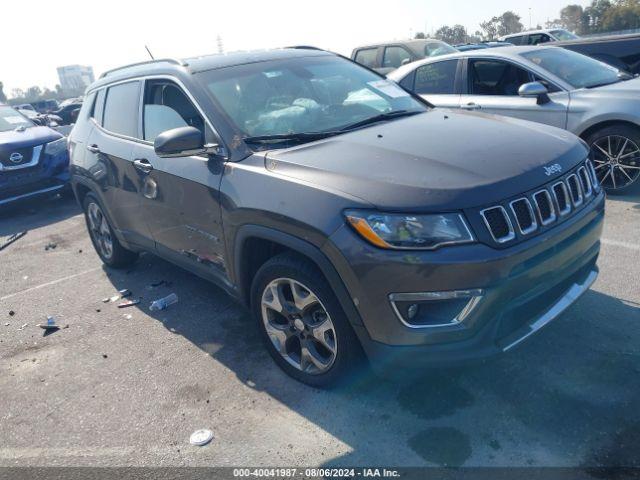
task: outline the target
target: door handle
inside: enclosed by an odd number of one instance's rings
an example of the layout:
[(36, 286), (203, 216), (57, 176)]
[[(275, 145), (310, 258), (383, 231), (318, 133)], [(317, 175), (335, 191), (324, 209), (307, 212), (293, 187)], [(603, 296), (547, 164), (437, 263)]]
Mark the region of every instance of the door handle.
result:
[(87, 145), (87, 147), (86, 147), (89, 152), (96, 154), (100, 153), (100, 151), (99, 147), (95, 144), (90, 144), (92, 145)]
[(146, 159), (142, 158), (138, 159), (135, 159), (133, 162), (134, 167), (138, 170), (144, 173), (148, 173), (152, 171), (153, 167), (150, 162)]
[(467, 110), (478, 110), (482, 108), (481, 105), (471, 102), (469, 103), (467, 103), (463, 108)]

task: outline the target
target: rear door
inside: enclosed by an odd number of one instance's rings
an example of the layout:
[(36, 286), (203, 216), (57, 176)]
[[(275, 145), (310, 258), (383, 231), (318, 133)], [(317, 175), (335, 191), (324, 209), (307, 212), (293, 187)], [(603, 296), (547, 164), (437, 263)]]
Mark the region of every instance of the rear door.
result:
[(103, 203), (114, 225), (122, 234), (127, 241), (146, 247), (152, 247), (153, 243), (141, 207), (141, 196), (142, 178), (133, 165), (133, 153), (139, 139), (139, 130), (138, 123), (142, 82), (135, 80), (116, 84), (100, 90), (97, 95), (93, 113), (95, 125), (86, 144), (87, 153), (86, 160), (89, 165), (88, 172), (99, 185)]
[(143, 214), (146, 218), (158, 251), (162, 255), (206, 276), (227, 283), (226, 267), (223, 260), (224, 248), (222, 230), (219, 191), (224, 165), (220, 159), (210, 159), (204, 156), (193, 156), (173, 158), (160, 158), (154, 153), (153, 142), (160, 133), (177, 127), (192, 126), (201, 131), (207, 143), (213, 143), (217, 138), (208, 122), (184, 88), (170, 79), (149, 79), (145, 81), (142, 114), (142, 143), (135, 146), (134, 161), (139, 172), (144, 178), (141, 198)]
[(425, 64), (417, 68), (414, 72), (411, 86), (401, 82), (402, 85), (418, 94), (431, 103), (438, 107), (451, 108), (459, 108), (460, 104), (460, 91), (458, 79), (458, 71), (459, 59), (453, 59)]
[(537, 98), (526, 98), (518, 95), (518, 91), (521, 85), (538, 80), (532, 73), (520, 66), (505, 60), (486, 57), (480, 58), (469, 58), (463, 71), (466, 76), (466, 82), (463, 82), (463, 93), (461, 97), (461, 108), (468, 110), (476, 110), (491, 114), (504, 115), (554, 126), (565, 129), (566, 125), (569, 98), (569, 94), (547, 81), (546, 85), (550, 92), (550, 103), (538, 104)]

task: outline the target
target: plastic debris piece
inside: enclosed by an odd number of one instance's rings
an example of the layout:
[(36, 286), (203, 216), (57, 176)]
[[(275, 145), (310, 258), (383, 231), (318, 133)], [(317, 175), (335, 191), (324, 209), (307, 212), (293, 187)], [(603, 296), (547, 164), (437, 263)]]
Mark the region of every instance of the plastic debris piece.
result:
[(117, 295), (110, 297), (109, 301), (112, 302), (114, 302), (120, 299), (121, 298), (120, 295)]
[(199, 429), (192, 433), (189, 440), (191, 445), (199, 446), (203, 446), (209, 443), (213, 438), (213, 434), (211, 430), (205, 429)]
[(128, 300), (119, 304), (118, 303), (118, 308), (123, 308), (130, 307), (136, 305), (137, 305), (140, 303), (141, 299), (131, 299), (133, 300)]
[(56, 248), (57, 246), (57, 244), (52, 242), (49, 242), (45, 247), (45, 251), (52, 250)]
[(169, 306), (178, 302), (178, 296), (174, 293), (172, 293), (167, 296), (163, 298), (153, 301), (150, 306), (150, 310), (153, 311), (163, 310), (169, 307)]
[(102, 301), (103, 303), (107, 303), (110, 302), (110, 298), (106, 297), (108, 298), (103, 298)]
[(57, 324), (55, 319), (52, 315), (47, 317), (47, 322), (44, 324), (39, 324), (38, 326), (43, 329), (47, 331), (54, 331), (59, 329), (60, 328)]
[(10, 326), (10, 324), (11, 323), (7, 322), (3, 325), (8, 326)]
[(19, 329), (18, 327), (18, 330), (22, 330), (29, 325), (27, 324), (29, 323), (27, 323), (23, 324)]
[(15, 314), (16, 313), (12, 310), (9, 311), (9, 316), (14, 316)]
[(132, 292), (128, 289), (121, 289), (123, 290), (119, 290), (120, 298), (126, 298), (132, 295)]
[(126, 314), (124, 315), (123, 315), (125, 319), (130, 320), (132, 319), (132, 315), (130, 314)]
[(5, 238), (5, 239), (0, 240), (0, 251), (4, 249), (19, 239), (23, 237), (27, 234), (27, 231), (23, 231), (10, 235), (10, 236)]

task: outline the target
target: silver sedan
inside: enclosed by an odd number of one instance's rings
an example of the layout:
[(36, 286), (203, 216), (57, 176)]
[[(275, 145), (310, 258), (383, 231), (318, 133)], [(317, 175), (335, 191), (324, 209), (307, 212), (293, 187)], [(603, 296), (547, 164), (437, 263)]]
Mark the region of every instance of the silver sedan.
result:
[(609, 193), (627, 193), (640, 188), (640, 79), (586, 56), (557, 47), (519, 47), (515, 46), (464, 52), (413, 62), (390, 73), (387, 77), (420, 95), (437, 107), (455, 108), (509, 116), (556, 126), (570, 131), (584, 139), (590, 145), (598, 176)]

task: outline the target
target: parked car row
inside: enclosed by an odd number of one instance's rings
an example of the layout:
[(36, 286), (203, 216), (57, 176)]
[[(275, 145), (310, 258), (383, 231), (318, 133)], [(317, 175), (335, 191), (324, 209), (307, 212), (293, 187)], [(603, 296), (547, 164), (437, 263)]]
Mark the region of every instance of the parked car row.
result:
[(586, 56), (559, 47), (518, 47), (514, 46), (457, 53), (412, 63), (396, 70), (388, 76), (404, 87), (420, 95), (435, 106), (476, 111), (519, 118), (550, 125), (565, 129), (579, 136), (590, 146), (599, 180), (609, 193), (628, 193), (636, 190), (640, 182), (640, 79)]

